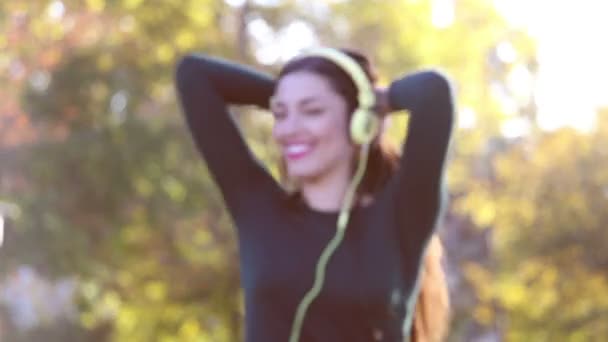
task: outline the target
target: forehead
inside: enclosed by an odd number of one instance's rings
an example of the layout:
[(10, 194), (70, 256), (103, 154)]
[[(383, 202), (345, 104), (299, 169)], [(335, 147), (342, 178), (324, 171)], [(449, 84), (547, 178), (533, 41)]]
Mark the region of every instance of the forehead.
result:
[(280, 79), (275, 90), (275, 98), (280, 101), (298, 101), (304, 99), (313, 97), (322, 100), (327, 100), (338, 95), (331, 86), (329, 80), (323, 76), (316, 73), (305, 71), (300, 71), (287, 74)]

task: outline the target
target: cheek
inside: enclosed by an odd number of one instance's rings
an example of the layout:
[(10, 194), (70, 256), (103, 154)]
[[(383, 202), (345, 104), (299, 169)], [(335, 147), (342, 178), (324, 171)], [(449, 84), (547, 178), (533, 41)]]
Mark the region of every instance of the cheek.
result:
[(328, 116), (319, 126), (318, 131), (325, 137), (335, 145), (343, 146), (346, 145), (350, 145), (350, 140), (349, 133), (347, 128), (348, 124), (345, 118), (337, 115), (332, 116)]

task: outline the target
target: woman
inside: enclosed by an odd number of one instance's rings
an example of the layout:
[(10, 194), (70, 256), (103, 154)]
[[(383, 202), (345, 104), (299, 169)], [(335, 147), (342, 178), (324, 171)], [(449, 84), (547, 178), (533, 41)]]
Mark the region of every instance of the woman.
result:
[[(240, 251), (241, 279), (245, 294), (245, 341), (287, 341), (292, 334), (294, 315), (302, 298), (313, 282), (315, 267), (320, 254), (335, 232), (337, 218), (357, 157), (357, 145), (353, 144), (347, 129), (351, 113), (358, 106), (356, 85), (344, 70), (325, 58), (311, 57), (296, 58), (285, 66), (276, 79), (247, 67), (212, 57), (191, 55), (184, 58), (178, 65), (176, 75), (177, 87), (184, 113), (195, 142), (207, 163), (237, 227)], [(449, 82), (435, 71), (424, 71), (404, 76), (385, 89), (376, 89), (378, 115), (406, 108), (411, 114), (407, 138), (401, 159), (381, 146), (379, 138), (372, 143), (366, 174), (359, 188), (344, 240), (331, 258), (322, 291), (309, 308), (299, 335), (299, 341), (403, 341), (405, 337), (419, 337), (419, 333), (410, 331), (418, 287), (421, 262), (441, 208), (443, 170), (452, 128), (453, 108)], [(250, 104), (270, 109), (275, 117), (273, 136), (282, 152), (285, 176), (297, 191), (287, 192), (253, 157), (226, 109), (226, 104)], [(362, 67), (370, 81), (374, 81), (368, 61), (358, 53), (344, 51)]]

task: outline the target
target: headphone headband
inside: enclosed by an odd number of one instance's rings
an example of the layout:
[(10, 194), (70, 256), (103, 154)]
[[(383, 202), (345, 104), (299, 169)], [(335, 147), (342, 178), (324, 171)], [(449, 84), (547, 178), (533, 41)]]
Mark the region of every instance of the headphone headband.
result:
[(312, 57), (316, 56), (325, 58), (331, 61), (343, 69), (351, 78), (357, 87), (359, 107), (369, 110), (375, 105), (375, 95), (372, 85), (363, 69), (353, 58), (342, 52), (336, 49), (330, 48), (315, 48), (304, 52), (300, 57)]

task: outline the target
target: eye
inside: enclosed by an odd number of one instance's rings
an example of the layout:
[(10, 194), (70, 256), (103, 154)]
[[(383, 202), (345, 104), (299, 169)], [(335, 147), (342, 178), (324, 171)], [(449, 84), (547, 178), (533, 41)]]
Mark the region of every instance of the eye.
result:
[(324, 109), (322, 108), (308, 108), (310, 109), (305, 109), (303, 112), (307, 115), (314, 116), (322, 114), (324, 111)]
[(281, 120), (285, 118), (287, 114), (286, 113), (286, 112), (278, 110), (274, 110), (276, 111), (272, 111), (272, 114), (275, 120)]

